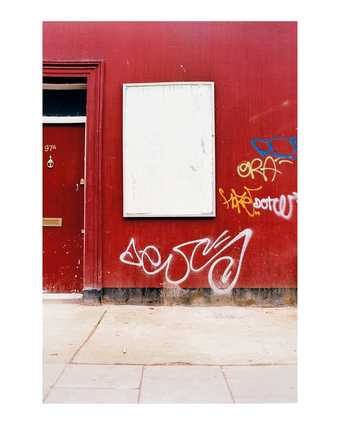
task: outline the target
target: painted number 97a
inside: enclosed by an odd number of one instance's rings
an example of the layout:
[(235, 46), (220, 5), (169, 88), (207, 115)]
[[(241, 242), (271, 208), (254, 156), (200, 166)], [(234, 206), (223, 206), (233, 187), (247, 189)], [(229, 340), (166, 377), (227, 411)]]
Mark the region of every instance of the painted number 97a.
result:
[(56, 145), (51, 145), (47, 144), (45, 145), (44, 146), (44, 150), (45, 152), (49, 152), (55, 150), (56, 150)]

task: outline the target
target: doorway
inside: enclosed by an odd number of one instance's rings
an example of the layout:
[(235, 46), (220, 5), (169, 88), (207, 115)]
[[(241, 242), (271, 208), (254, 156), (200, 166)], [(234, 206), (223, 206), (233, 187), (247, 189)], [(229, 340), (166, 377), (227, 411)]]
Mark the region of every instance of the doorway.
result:
[(85, 182), (84, 167), (86, 123), (86, 80), (80, 82), (76, 80), (54, 79), (45, 78), (43, 86), (43, 150), (42, 159), (43, 181), (43, 290), (50, 292), (79, 292), (83, 290), (84, 241), (84, 204)]
[[(59, 108), (60, 102), (50, 101), (54, 109), (49, 117), (44, 117), (45, 125), (59, 124), (57, 126), (66, 125), (75, 127), (77, 123), (85, 125), (84, 146), (85, 157), (84, 174), (84, 186), (78, 190), (83, 197), (83, 227), (81, 239), (83, 247), (82, 288), (84, 302), (96, 302), (100, 300), (102, 288), (102, 178), (101, 170), (102, 158), (102, 120), (104, 76), (104, 64), (101, 59), (89, 60), (66, 60), (45, 59), (43, 63), (43, 70), (44, 84), (58, 84), (60, 90), (63, 83), (65, 92), (55, 90), (54, 96), (59, 96), (59, 100), (71, 93), (67, 84), (85, 84), (86, 97), (80, 94), (74, 102), (63, 102), (63, 108)], [(70, 286), (64, 287), (63, 291), (80, 290), (76, 284), (72, 290)], [(75, 113), (74, 109), (79, 109), (79, 104), (86, 110), (81, 113)], [(71, 184), (80, 185), (82, 182), (75, 181)], [(71, 103), (75, 107), (68, 109)], [(78, 91), (85, 87), (78, 86)], [(50, 230), (45, 226), (44, 231)], [(50, 160), (48, 155), (46, 161)], [(58, 216), (50, 218), (61, 218)], [(63, 122), (60, 121), (63, 116)], [(44, 284), (46, 290), (49, 290)]]

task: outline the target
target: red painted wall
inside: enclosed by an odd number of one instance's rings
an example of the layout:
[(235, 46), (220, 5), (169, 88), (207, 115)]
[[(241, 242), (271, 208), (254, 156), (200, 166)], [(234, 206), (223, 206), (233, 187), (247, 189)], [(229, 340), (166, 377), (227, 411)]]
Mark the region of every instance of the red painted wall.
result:
[[(297, 132), (296, 101), (296, 23), (286, 22), (133, 22), (59, 22), (43, 24), (43, 56), (45, 60), (104, 59), (103, 138), (103, 287), (159, 287), (164, 281), (164, 270), (149, 277), (139, 266), (123, 263), (119, 258), (133, 236), (138, 251), (151, 244), (159, 250), (163, 263), (176, 245), (206, 237), (213, 241), (226, 229), (233, 238), (248, 227), (253, 232), (243, 258), (236, 287), (295, 287), (297, 277), (296, 254), (297, 201), (291, 199), (291, 217), (287, 219), (272, 211), (254, 208), (255, 197), (262, 198), (286, 196), (297, 191), (297, 167), (295, 143)], [(216, 218), (202, 219), (123, 219), (122, 214), (122, 83), (159, 82), (162, 81), (215, 81), (216, 177)], [(208, 287), (209, 265), (200, 272), (191, 272), (181, 287)], [(186, 269), (186, 262), (183, 256), (176, 254), (173, 258), (170, 273), (172, 277), (180, 279)], [(237, 260), (242, 245), (239, 241), (225, 252)], [(207, 262), (197, 250), (195, 260), (199, 266)], [(279, 201), (262, 201), (262, 207), (275, 204), (279, 211)], [(239, 165), (253, 159), (253, 174), (249, 173), (249, 165)], [(214, 276), (223, 271), (222, 264), (216, 264)], [(271, 150), (267, 139), (283, 138), (273, 141)], [(248, 192), (242, 197), (245, 191), (244, 187), (258, 190)], [(144, 267), (150, 271), (152, 264), (145, 262)], [(251, 142), (254, 138), (267, 140), (263, 142)]]

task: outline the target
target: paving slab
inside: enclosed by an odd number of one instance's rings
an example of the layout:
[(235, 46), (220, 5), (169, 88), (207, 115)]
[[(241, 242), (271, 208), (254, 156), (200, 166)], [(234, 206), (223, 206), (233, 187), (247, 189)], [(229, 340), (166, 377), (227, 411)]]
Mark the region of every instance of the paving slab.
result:
[(137, 403), (139, 399), (143, 403), (231, 403), (296, 402), (296, 326), (297, 312), (295, 307), (266, 308), (225, 306), (135, 306), (115, 305), (87, 306), (74, 302), (62, 303), (49, 300), (44, 305), (44, 395), (46, 403)]
[(235, 403), (291, 403), (297, 401), (297, 370), (296, 366), (286, 365), (288, 366), (271, 366), (235, 366), (222, 368), (232, 393)]
[(103, 306), (93, 307), (95, 306), (87, 307), (80, 304), (74, 304), (54, 303), (44, 302), (43, 319), (43, 358), (45, 363), (65, 364), (69, 362), (76, 351), (86, 339), (94, 328), (105, 310)]
[(85, 403), (89, 404), (94, 403), (96, 404), (101, 403), (137, 403), (138, 397), (138, 390), (128, 389), (123, 389), (119, 390), (115, 389), (106, 389), (84, 388), (67, 388), (57, 387), (52, 389), (45, 401), (45, 403), (71, 403), (76, 404)]
[(146, 365), (169, 364), (225, 365), (272, 364), (281, 363), (296, 364), (296, 307), (266, 308), (223, 306), (216, 307), (210, 306), (162, 306), (152, 307), (146, 306), (106, 305), (107, 313), (91, 338), (72, 360), (76, 363), (124, 364), (142, 364)]
[(132, 366), (126, 365), (122, 366), (108, 365), (76, 365), (72, 364), (67, 366), (63, 374), (56, 384), (56, 387), (73, 388), (94, 388), (129, 389), (138, 389), (140, 385), (142, 374), (142, 366)]
[(141, 388), (140, 403), (233, 403), (232, 399), (222, 372), (219, 367), (211, 366), (146, 366), (144, 369), (143, 379)]

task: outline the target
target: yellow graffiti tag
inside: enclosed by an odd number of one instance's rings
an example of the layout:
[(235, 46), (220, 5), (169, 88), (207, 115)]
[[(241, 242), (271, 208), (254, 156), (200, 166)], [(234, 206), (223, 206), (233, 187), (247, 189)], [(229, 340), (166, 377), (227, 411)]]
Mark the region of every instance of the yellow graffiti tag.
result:
[(264, 158), (255, 158), (250, 161), (244, 161), (240, 163), (237, 167), (237, 172), (240, 177), (245, 178), (250, 177), (255, 180), (255, 175), (258, 174), (263, 177), (264, 181), (267, 182), (268, 180), (267, 174), (272, 173), (271, 182), (273, 182), (278, 174), (282, 174), (282, 172), (278, 169), (278, 165), (281, 165), (283, 163), (288, 163), (293, 164), (293, 161), (285, 159), (279, 158), (274, 158), (271, 156), (267, 156)]
[(256, 191), (262, 189), (262, 186), (254, 189), (249, 188), (244, 186), (244, 191), (241, 195), (236, 193), (235, 189), (232, 188), (228, 199), (223, 189), (219, 187), (219, 193), (223, 200), (223, 205), (225, 205), (227, 209), (232, 209), (236, 210), (239, 215), (243, 210), (249, 217), (259, 216), (260, 212), (255, 209), (253, 205), (253, 198), (251, 192)]

